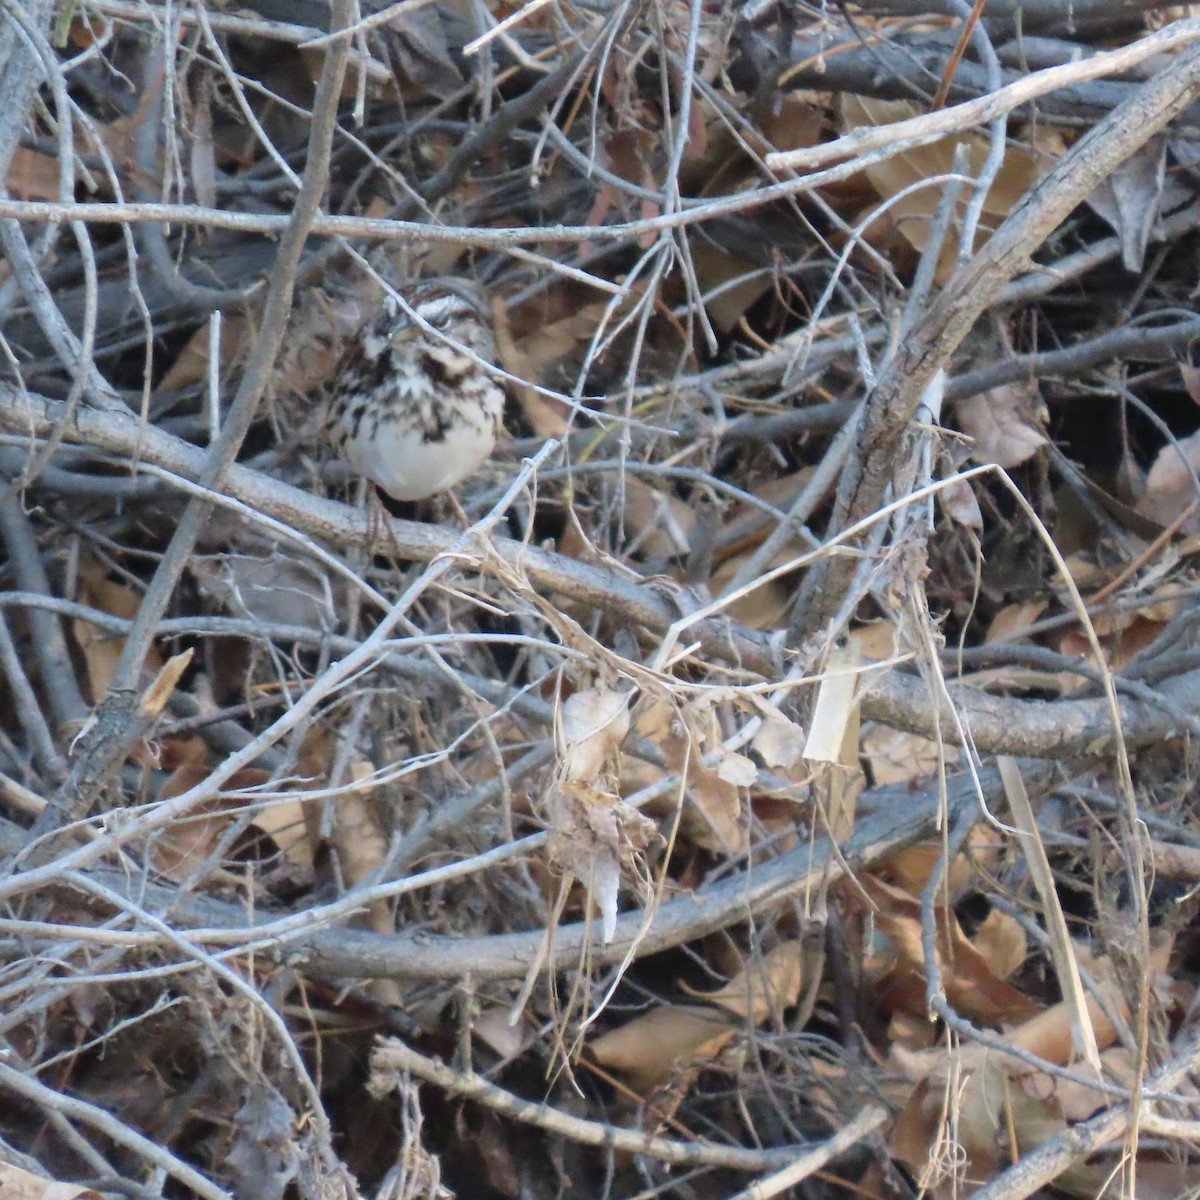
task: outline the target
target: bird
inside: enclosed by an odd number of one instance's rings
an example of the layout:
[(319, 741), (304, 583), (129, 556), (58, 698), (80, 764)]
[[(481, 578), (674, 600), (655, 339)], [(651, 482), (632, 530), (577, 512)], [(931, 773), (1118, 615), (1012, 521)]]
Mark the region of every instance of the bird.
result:
[(376, 313), (369, 317), (350, 339), (327, 387), (322, 434), (350, 469), (397, 501), (421, 501), (456, 486), (475, 472), (492, 454), (502, 422), (505, 394), (491, 366), (496, 350), (487, 297), (473, 282), (458, 278), (440, 278), (417, 283), (401, 293), (389, 293)]

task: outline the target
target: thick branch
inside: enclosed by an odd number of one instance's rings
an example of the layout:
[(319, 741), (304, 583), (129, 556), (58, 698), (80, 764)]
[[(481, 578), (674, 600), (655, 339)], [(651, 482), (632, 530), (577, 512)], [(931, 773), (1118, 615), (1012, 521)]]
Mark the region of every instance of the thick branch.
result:
[[(1096, 699), (1045, 701), (996, 696), (974, 688), (952, 685), (952, 697), (980, 752), (1053, 757), (1093, 753), (1110, 739), (1113, 725), (1104, 701)], [(662, 635), (681, 614), (665, 593), (625, 574), (508, 538), (492, 537), (488, 550), (525, 574), (539, 592), (562, 595), (602, 611), (621, 624)], [(367, 547), (376, 536), (363, 512), (307, 493), (238, 464), (231, 468), (225, 484), (225, 495), (294, 529), (325, 542)], [(186, 480), (199, 476), (205, 452), (151, 427), (140, 434), (135, 417), (84, 409), (72, 417), (72, 437), (126, 460), (140, 444), (140, 461), (162, 467)], [(863, 699), (863, 717), (929, 736), (938, 736), (934, 707), (920, 678), (894, 672), (871, 680)], [(767, 678), (779, 678), (782, 669), (768, 636), (726, 621), (708, 620), (688, 629), (707, 657)], [(1168, 705), (1197, 706), (1197, 680), (1190, 674), (1162, 683), (1166, 707), (1124, 696), (1120, 698), (1122, 729), (1130, 746), (1174, 735), (1180, 728)], [(452, 548), (457, 536), (452, 529), (393, 519), (389, 537), (398, 556), (426, 563)], [(0, 389), (0, 428), (49, 437), (62, 405), (36, 397), (22, 399)], [(940, 735), (947, 743), (958, 744), (957, 729), (943, 710)], [(314, 629), (312, 636), (318, 644), (325, 635)]]
[[(639, 957), (677, 946), (769, 910), (822, 884), (868, 867), (931, 835), (942, 817), (951, 821), (982, 809), (972, 778), (965, 775), (950, 780), (945, 809), (937, 784), (914, 796), (905, 786), (872, 789), (860, 798), (861, 814), (854, 834), (836, 849), (827, 837), (818, 837), (745, 874), (733, 876), (660, 906), (648, 931), (642, 911), (621, 916), (611, 943), (595, 944), (595, 924), (580, 922), (556, 928), (545, 962), (551, 971), (576, 966), (586, 945), (588, 960), (596, 965), (620, 962), (635, 947)], [(452, 938), (424, 933), (387, 935), (340, 927), (301, 934), (263, 936), (254, 953), (324, 977), (419, 979), (520, 979), (543, 953), (546, 935), (543, 930), (499, 935)], [(138, 902), (151, 911), (170, 911), (179, 929), (189, 928), (203, 945), (242, 945), (254, 939), (254, 926), (269, 926), (279, 917), (260, 913), (251, 924), (243, 906), (199, 895), (180, 898), (177, 889), (139, 879), (132, 886), (126, 872), (94, 867), (88, 872), (105, 886), (124, 895), (135, 886)], [(1047, 762), (1023, 762), (1022, 774), (1031, 795), (1039, 795), (1060, 777), (1062, 768)], [(985, 803), (996, 808), (1004, 801), (998, 773), (991, 768), (979, 772)], [(15, 827), (0, 821), (0, 851), (16, 841)], [(306, 929), (321, 925), (321, 911), (306, 912)], [(341, 913), (352, 896), (338, 903)]]

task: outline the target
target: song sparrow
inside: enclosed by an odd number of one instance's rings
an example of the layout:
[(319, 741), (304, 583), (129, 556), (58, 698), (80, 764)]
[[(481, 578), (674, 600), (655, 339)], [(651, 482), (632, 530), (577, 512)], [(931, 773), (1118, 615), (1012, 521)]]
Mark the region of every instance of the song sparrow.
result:
[(379, 313), (365, 322), (349, 343), (335, 371), (327, 395), (326, 436), (350, 468), (398, 500), (420, 500), (453, 487), (477, 469), (492, 452), (502, 418), (504, 391), (482, 363), (491, 363), (495, 351), (487, 300), (475, 285), (460, 279), (441, 279), (418, 284), (405, 296), (409, 307), (426, 325), (419, 323), (403, 305), (388, 297)]

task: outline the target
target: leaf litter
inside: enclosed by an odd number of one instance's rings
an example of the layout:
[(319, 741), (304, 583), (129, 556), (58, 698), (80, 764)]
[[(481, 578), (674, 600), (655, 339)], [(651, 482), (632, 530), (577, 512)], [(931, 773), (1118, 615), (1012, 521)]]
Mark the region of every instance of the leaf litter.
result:
[[(1195, 1009), (1194, 598), (1197, 480), (1195, 380), (1196, 131), (1188, 116), (1145, 138), (1007, 273), (988, 250), (1068, 174), (1089, 128), (1186, 61), (1190, 11), (1099, 3), (1108, 25), (978, 10), (973, 34), (936, 6), (896, 19), (865, 5), (613, 12), (569, 4), (478, 12), (450, 2), (368, 11), (348, 50), (323, 211), (358, 223), (308, 240), (258, 411), (189, 553), (173, 562), (186, 504), (269, 325), (279, 218), (292, 218), (327, 41), (325, 9), (181, 12), (168, 54), (154, 7), (106, 1), (54, 14), (54, 87), (33, 97), (4, 182), (17, 201), (184, 202), (239, 218), (88, 223), (88, 248), (48, 226), (39, 261), (6, 244), (6, 371), (0, 452), (0, 799), (4, 804), (7, 989), (0, 1192), (23, 1195), (495, 1197), (793, 1194), (1017, 1197), (1037, 1164), (1058, 1195), (1176, 1197), (1200, 1186), (1190, 1142)], [(313, 428), (313, 400), (384, 291), (439, 273), (484, 281), (510, 404), (498, 453), (456, 492), (368, 518)], [(926, 336), (941, 301), (975, 267), (983, 315), (946, 350), (945, 414), (895, 430), (876, 409), (891, 363)], [(987, 126), (958, 106), (1056, 71), (1077, 73)], [(29, 280), (31, 270), (88, 350), (121, 411), (103, 408)], [(881, 1129), (811, 1165), (807, 1156), (882, 1103)], [(870, 482), (872, 437), (889, 448), (888, 481), (873, 512), (853, 507)], [(927, 133), (859, 155), (852, 139), (916, 119)], [(369, 1062), (387, 1035), (410, 1066), (373, 1081)], [(763, 160), (813, 151), (827, 155), (819, 176)], [(830, 563), (850, 565), (834, 595), (804, 590)], [(1135, 53), (1100, 80), (1089, 59)], [(159, 571), (171, 584), (146, 630)]]

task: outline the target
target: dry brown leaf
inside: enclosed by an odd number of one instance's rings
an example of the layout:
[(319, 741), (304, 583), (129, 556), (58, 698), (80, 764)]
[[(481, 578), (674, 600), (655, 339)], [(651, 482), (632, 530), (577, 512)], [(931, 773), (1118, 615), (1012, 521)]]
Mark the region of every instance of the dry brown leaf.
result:
[(492, 1007), (473, 1019), (471, 1025), (471, 1036), (487, 1045), (505, 1061), (514, 1060), (535, 1042), (535, 1031), (528, 1022), (520, 1022), (514, 1026), (506, 1010), (499, 1007)]
[[(686, 784), (684, 808), (679, 831), (680, 840), (720, 853), (742, 853), (746, 849), (748, 836), (741, 797), (737, 780), (750, 777), (742, 755), (726, 756), (715, 766), (707, 766), (702, 760), (706, 752), (721, 745), (721, 732), (711, 705), (695, 705), (681, 708), (660, 699), (640, 708), (636, 726), (638, 734), (657, 743), (664, 758), (664, 768), (650, 768), (639, 760), (625, 759), (621, 779), (630, 787), (646, 787), (668, 773), (683, 775)], [(673, 811), (677, 799), (673, 796), (652, 811)]]
[[(155, 837), (152, 848), (152, 859), (157, 871), (171, 880), (181, 881), (213, 854), (235, 811), (245, 803), (241, 798), (221, 795), (194, 810), (192, 815), (177, 820)], [(210, 768), (202, 761), (186, 761), (174, 770), (163, 783), (158, 793), (158, 799), (163, 800), (182, 795), (204, 781), (210, 773)], [(257, 768), (246, 768), (232, 775), (225, 787), (230, 791), (262, 785), (270, 776), (270, 772)]]
[(306, 628), (331, 628), (336, 625), (345, 590), (342, 579), (330, 580), (311, 560), (289, 553), (287, 548), (268, 544), (247, 542), (245, 553), (234, 549), (214, 555), (196, 555), (189, 563), (188, 570), (203, 595), (232, 614), (268, 624)]
[[(196, 330), (168, 369), (159, 385), (162, 390), (180, 389), (207, 379), (209, 374), (211, 336), (208, 324), (204, 324)], [(249, 324), (245, 317), (235, 313), (223, 318), (220, 326), (218, 347), (222, 372), (231, 364), (237, 361)]]
[(304, 880), (311, 880), (314, 866), (313, 856), (301, 801), (264, 805), (254, 818), (253, 827), (268, 835), (281, 854)]
[(983, 532), (984, 522), (981, 508), (970, 480), (955, 477), (948, 480), (936, 493), (938, 503), (948, 519), (962, 528), (978, 533)]
[[(1044, 1075), (1037, 1075), (1043, 1093), (1053, 1091), (1067, 1120), (1072, 1122), (1086, 1120), (1095, 1114), (1099, 1109), (1107, 1107), (1114, 1102), (1112, 1097), (1097, 1092), (1095, 1088), (1081, 1082)], [(1105, 1050), (1101, 1056), (1105, 1079), (1109, 1082), (1134, 1087), (1137, 1078), (1136, 1057), (1125, 1046), (1115, 1045)]]
[(213, 853), (230, 819), (226, 804), (216, 801), (198, 807), (195, 811), (197, 815), (174, 822), (153, 844), (152, 860), (156, 871), (172, 881), (181, 882)]
[[(724, 507), (713, 547), (714, 569), (708, 581), (709, 591), (715, 596), (722, 595), (748, 558), (758, 549), (771, 526), (763, 521), (762, 507), (746, 502), (738, 502)], [(774, 629), (786, 623), (795, 594), (794, 583), (783, 577), (759, 584), (727, 605), (726, 612), (740, 623), (754, 629)], [(809, 467), (785, 476), (756, 481), (751, 490), (760, 500), (786, 511), (814, 471)], [(799, 558), (808, 548), (799, 539), (786, 542), (764, 566), (764, 571), (775, 570)]]
[[(1006, 1040), (1016, 1046), (1050, 1062), (1062, 1065), (1071, 1062), (1073, 1049), (1069, 1006), (1064, 1002), (1059, 1003), (1006, 1032)], [(1120, 988), (1113, 977), (1111, 966), (1106, 959), (1092, 959), (1085, 948), (1076, 944), (1074, 952), (1077, 958), (1097, 981), (1109, 1007), (1123, 1019), (1128, 1020), (1129, 1010)], [(1116, 1037), (1114, 1029), (1089, 990), (1087, 997), (1088, 1013), (1101, 1051), (1112, 1045)], [(1150, 961), (1146, 965), (1147, 972), (1155, 980), (1167, 972), (1171, 943), (1169, 939), (1162, 939), (1152, 948)]]
[[(985, 134), (974, 132), (911, 148), (865, 167), (863, 171), (878, 195), (889, 200), (909, 188), (952, 171), (956, 146), (961, 143), (968, 147), (969, 173), (979, 175), (988, 152), (988, 140)], [(1053, 134), (1041, 137), (1038, 153), (1010, 145), (987, 197), (973, 250), (988, 238), (1063, 148)], [(887, 218), (916, 251), (924, 250), (931, 221), (942, 195), (942, 187), (917, 187), (888, 208)], [(847, 93), (841, 96), (840, 114), (843, 129), (885, 125), (917, 115), (920, 110), (914, 101), (890, 101)], [(935, 279), (943, 284), (952, 272), (957, 252), (957, 234), (968, 197), (965, 193), (957, 203), (958, 216), (940, 254)], [(868, 237), (878, 237), (877, 229), (868, 229)]]
[[(761, 544), (772, 526), (763, 522), (763, 512), (760, 506), (745, 501), (732, 504), (726, 513), (718, 550), (719, 556), (738, 553)], [(814, 474), (814, 467), (805, 467), (788, 474), (756, 481), (752, 489), (754, 496), (778, 509), (787, 510)]]
[(550, 863), (562, 873), (581, 882), (601, 914), (602, 936), (607, 943), (615, 931), (622, 867), (633, 869), (643, 851), (658, 834), (653, 822), (622, 801), (617, 791), (620, 743), (630, 727), (629, 694), (601, 687), (578, 691), (563, 703), (555, 734), (559, 763), (540, 804), (550, 830), (546, 854)]
[(793, 767), (802, 762), (805, 739), (804, 730), (776, 710), (767, 706), (763, 714), (763, 724), (751, 743), (752, 747), (768, 767), (785, 769)]
[[(1026, 1062), (974, 1043), (948, 1052), (944, 1046), (911, 1054), (900, 1044), (891, 1045), (893, 1065), (917, 1083), (898, 1122), (896, 1147), (900, 1156), (919, 1172), (928, 1164), (929, 1147), (936, 1144), (948, 1105), (954, 1118), (944, 1133), (956, 1138), (967, 1162), (964, 1182), (971, 1183), (995, 1168), (991, 1158), (999, 1150), (1002, 1162), (1024, 1154), (1062, 1130), (1069, 1120), (1083, 1120), (1110, 1102), (1093, 1088), (1061, 1080), (1029, 1067)], [(1006, 1035), (1007, 1040), (1037, 1054), (1048, 1052), (1052, 1061), (1069, 1061), (1071, 1050), (1069, 1020), (1059, 1005)], [(1110, 1194), (1105, 1189), (1107, 1168), (1088, 1168), (1056, 1178), (1056, 1187), (1075, 1195), (1093, 1197)], [(1102, 1057), (1111, 1079), (1133, 1085), (1135, 1073), (1128, 1052), (1114, 1047)], [(949, 1180), (926, 1176), (936, 1195), (963, 1194), (945, 1189)], [(996, 1130), (1005, 1130), (1006, 1141), (996, 1141)], [(1059, 1051), (1067, 1057), (1054, 1059)]]
[[(761, 132), (775, 151), (788, 151), (811, 147), (821, 141), (829, 124), (825, 97), (814, 100), (814, 94), (790, 90), (787, 95), (777, 99), (772, 107), (763, 113), (760, 119)], [(757, 167), (747, 178), (757, 179)]]
[[(464, 82), (462, 72), (449, 45), (442, 16), (436, 8), (411, 6), (401, 10), (397, 8), (385, 24), (391, 35), (387, 44), (396, 61), (390, 68), (401, 87), (404, 96), (426, 98), (430, 96), (444, 102), (458, 93)], [(535, 15), (532, 24), (540, 23)]]
[(696, 511), (678, 497), (669, 492), (665, 492), (633, 477), (625, 479), (624, 524), (631, 540), (628, 552), (635, 557), (678, 557), (688, 554), (690, 535), (696, 523)]
[(752, 961), (736, 976), (716, 992), (702, 994), (708, 1002), (718, 1004), (741, 1017), (758, 1025), (797, 1000), (802, 983), (802, 943), (794, 939), (781, 943), (758, 961)]
[(1126, 630), (1140, 618), (1164, 626), (1181, 611), (1183, 603), (1177, 593), (1177, 584), (1167, 583), (1146, 596), (1138, 606), (1124, 611), (1100, 611), (1090, 615), (1092, 627), (1101, 639)]
[(993, 908), (971, 938), (972, 943), (983, 957), (997, 978), (1006, 979), (1024, 963), (1028, 953), (1027, 938), (1024, 930), (1014, 917)]
[(723, 778), (718, 771), (704, 765), (698, 753), (686, 754), (684, 738), (672, 738), (662, 744), (669, 763), (677, 762), (682, 770), (686, 762), (687, 798), (679, 836), (694, 845), (716, 852), (735, 855), (743, 853), (747, 847), (748, 831), (742, 818), (742, 805), (737, 786)]
[(7, 191), (14, 199), (40, 201), (55, 201), (59, 198), (60, 170), (58, 158), (38, 151), (19, 146), (13, 150), (5, 183)]
[[(389, 839), (381, 827), (370, 798), (370, 780), (375, 774), (373, 763), (359, 759), (349, 766), (350, 781), (359, 786), (342, 790), (334, 809), (335, 816), (331, 836), (343, 877), (351, 885), (362, 882), (380, 867), (386, 858)], [(366, 920), (370, 929), (379, 934), (389, 935), (395, 933), (395, 919), (391, 904), (387, 899), (374, 899), (367, 907)], [(379, 1001), (386, 1004), (401, 1004), (404, 997), (397, 980), (381, 978), (371, 981), (371, 990)]]
[(1026, 632), (1042, 615), (1048, 606), (1049, 601), (1043, 598), (1026, 600), (1008, 605), (999, 610), (991, 621), (984, 639), (985, 644), (999, 641), (1012, 642), (1024, 636)]
[(879, 662), (885, 661), (894, 657), (900, 644), (898, 623), (889, 617), (862, 624), (853, 630), (852, 637), (864, 659)]
[(936, 772), (942, 763), (952, 764), (959, 760), (959, 748), (953, 745), (939, 744), (931, 739), (875, 723), (868, 723), (861, 733), (860, 750), (862, 760), (869, 770), (872, 783), (877, 786), (924, 779)]
[(746, 756), (732, 752), (727, 752), (720, 757), (715, 771), (720, 779), (735, 786), (744, 788), (752, 786), (757, 780), (758, 770), (753, 761)]
[(562, 704), (560, 720), (560, 760), (563, 777), (588, 783), (597, 781), (618, 753), (620, 745), (629, 728), (629, 695), (604, 688), (590, 688), (575, 693)]
[(719, 1008), (699, 1005), (674, 1005), (659, 1007), (601, 1036), (590, 1045), (591, 1054), (604, 1066), (622, 1073), (639, 1093), (645, 1094), (663, 1083), (677, 1068), (681, 1069), (697, 1058), (712, 1059), (736, 1033), (735, 1019)]
[(685, 733), (662, 738), (660, 744), (669, 770), (684, 774), (687, 786), (686, 803), (679, 835), (693, 844), (719, 853), (740, 854), (747, 848), (748, 831), (742, 817), (742, 802), (736, 785), (722, 776), (718, 770), (703, 764), (702, 757), (707, 748), (720, 744), (720, 733), (713, 711), (709, 710), (685, 712), (683, 721)]
[[(1137, 1200), (1179, 1200), (1200, 1194), (1200, 1165), (1194, 1161), (1176, 1160), (1147, 1160), (1143, 1154), (1137, 1162)], [(1055, 1180), (1055, 1190), (1087, 1200), (1118, 1200), (1122, 1193), (1120, 1178), (1114, 1179), (1112, 1169), (1104, 1163), (1091, 1166), (1084, 1165), (1070, 1170)]]
[[(372, 763), (358, 759), (350, 765), (350, 779), (357, 787), (345, 789), (339, 796), (335, 809), (332, 838), (337, 851), (342, 872), (350, 885), (359, 883), (379, 868), (386, 857), (388, 839), (381, 827), (369, 800), (370, 788), (369, 781), (375, 773)], [(379, 912), (373, 911), (372, 927), (385, 932), (395, 932), (389, 909), (385, 904), (381, 923)]]
[(94, 561), (89, 561), (80, 570), (81, 589), (89, 606), (99, 608), (113, 616), (132, 621), (141, 606), (141, 598), (138, 592), (126, 585), (109, 578), (103, 566)]
[(727, 334), (735, 328), (749, 309), (771, 289), (772, 282), (770, 277), (757, 270), (758, 264), (752, 259), (729, 252), (706, 240), (697, 242), (691, 253), (697, 279), (705, 298), (704, 307), (714, 327)]
[[(222, 794), (192, 817), (175, 821), (154, 843), (155, 868), (169, 878), (180, 879), (211, 854), (227, 826), (235, 809), (240, 808), (245, 799)], [(312, 881), (313, 858), (306, 820), (305, 805), (299, 801), (274, 801), (259, 808), (251, 822), (251, 829), (267, 837), (292, 869), (292, 877), (302, 881)], [(206, 762), (207, 748), (200, 738), (184, 742), (172, 739), (163, 742), (160, 766), (174, 766), (158, 793), (159, 800), (181, 795), (206, 778), (211, 771)], [(227, 791), (232, 792), (260, 786), (269, 779), (269, 773), (257, 768), (245, 768), (234, 775), (226, 784)], [(300, 774), (315, 776), (319, 771), (308, 752), (301, 755)]]
[(959, 428), (972, 439), (971, 456), (978, 463), (993, 463), (1005, 469), (1014, 467), (1030, 459), (1047, 440), (1042, 428), (1046, 419), (1045, 409), (1035, 387), (1011, 383), (957, 402), (955, 410)]
[(7, 1200), (101, 1200), (100, 1193), (89, 1188), (45, 1179), (11, 1163), (0, 1162), (0, 1196)]
[[(778, 578), (756, 586), (750, 591), (727, 605), (726, 610), (731, 618), (748, 628), (760, 630), (777, 628), (787, 620), (794, 597), (794, 589)], [(753, 552), (752, 548), (723, 560), (713, 572), (708, 582), (709, 592), (714, 595), (721, 595), (740, 568)], [(798, 542), (784, 547), (767, 567), (767, 571), (794, 559), (800, 551)]]
[(625, 1074), (637, 1091), (645, 1093), (660, 1085), (677, 1070), (714, 1058), (746, 1022), (758, 1025), (797, 1000), (802, 984), (802, 950), (799, 941), (784, 942), (760, 960), (751, 962), (719, 991), (704, 995), (707, 1005), (664, 1005), (599, 1037), (589, 1047), (599, 1063)]
[[(83, 654), (87, 670), (88, 690), (94, 704), (107, 693), (124, 645), (124, 639), (100, 630), (84, 619), (78, 618), (72, 621), (72, 632)], [(140, 608), (141, 596), (132, 588), (109, 578), (105, 569), (93, 560), (81, 566), (79, 577), (79, 598), (81, 603), (124, 620), (132, 620)], [(157, 672), (161, 668), (163, 661), (157, 650), (152, 647), (146, 658), (144, 670)]]
[[(722, 122), (714, 122), (708, 131), (704, 154), (683, 164), (680, 172), (681, 190), (694, 195), (711, 197), (732, 194), (758, 182), (759, 166), (745, 151), (743, 142)], [(815, 104), (809, 95), (790, 90), (777, 96), (772, 107), (760, 115), (760, 131), (773, 149), (783, 151), (809, 147), (821, 140), (827, 124), (824, 104)], [(725, 57), (722, 49), (717, 62)]]
[(516, 379), (529, 382), (513, 385), (516, 398), (524, 416), (539, 437), (558, 437), (568, 431), (571, 411), (560, 402), (540, 394), (533, 385), (544, 381), (550, 368), (571, 357), (592, 338), (605, 314), (608, 302), (594, 300), (581, 304), (574, 300), (570, 291), (564, 287), (552, 290), (514, 311), (504, 311), (502, 306), (494, 305), (497, 354), (500, 365)]
[[(1038, 1099), (1013, 1083), (1001, 1066), (989, 1059), (948, 1086), (933, 1078), (918, 1083), (892, 1131), (892, 1152), (914, 1172), (922, 1189), (940, 1199), (960, 1196), (996, 1177), (1001, 1167), (1015, 1155), (1023, 1156), (1063, 1130), (1066, 1124), (1053, 1098)], [(957, 1147), (952, 1170), (932, 1152), (947, 1137), (953, 1138)]]
[(1069, 576), (1078, 589), (1085, 592), (1093, 588), (1098, 588), (1109, 581), (1110, 576), (1095, 560), (1094, 552), (1072, 554), (1066, 557), (1065, 562)]
[[(886, 1043), (890, 1051), (902, 1052), (910, 1055), (929, 1050), (941, 1041), (937, 1026), (926, 1017), (921, 1017), (901, 1009), (893, 1013), (888, 1022)], [(893, 1103), (898, 1105), (905, 1102), (911, 1089), (911, 1080), (898, 1081), (894, 1076), (886, 1085), (891, 1089), (888, 1094)]]
[(1128, 272), (1141, 272), (1147, 246), (1159, 214), (1166, 180), (1167, 136), (1159, 134), (1152, 137), (1125, 159), (1115, 170), (1108, 174), (1087, 198), (1087, 204), (1117, 232), (1121, 243), (1123, 264)]
[[(1034, 1002), (995, 973), (988, 959), (966, 937), (952, 912), (939, 905), (936, 910), (938, 964), (946, 997), (957, 1012), (971, 1019), (990, 1023), (1025, 1020), (1038, 1010)], [(876, 927), (888, 937), (895, 957), (889, 972), (875, 987), (887, 1011), (903, 1006), (913, 1013), (925, 1013), (925, 960), (919, 899), (885, 883), (876, 876), (866, 874), (859, 883), (877, 907), (873, 917)]]
[[(1164, 526), (1171, 524), (1198, 498), (1194, 477), (1200, 473), (1200, 431), (1161, 447), (1147, 475), (1144, 493), (1135, 506), (1135, 512)], [(1200, 531), (1200, 514), (1194, 514), (1180, 527), (1186, 532), (1192, 533)]]
[[(906, 892), (914, 898), (919, 897), (942, 858), (942, 846), (937, 842), (926, 842), (898, 851), (877, 867), (875, 873), (886, 882)], [(996, 835), (981, 824), (972, 829), (968, 842), (971, 855), (959, 854), (951, 863), (946, 875), (946, 884), (949, 896), (957, 899), (975, 875), (978, 863), (986, 869), (997, 870), (1002, 849)]]
[[(1091, 618), (1093, 629), (1099, 638), (1109, 669), (1119, 670), (1155, 642), (1165, 626), (1180, 609), (1183, 602), (1182, 597), (1169, 595), (1169, 589), (1160, 589), (1168, 592), (1162, 600), (1148, 599), (1147, 603), (1137, 608), (1095, 613)], [(1082, 629), (1070, 629), (1059, 638), (1057, 647), (1060, 653), (1089, 661), (1094, 657), (1090, 638)]]

